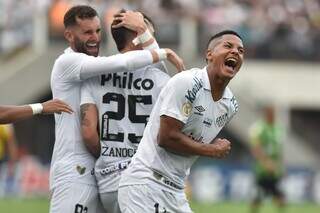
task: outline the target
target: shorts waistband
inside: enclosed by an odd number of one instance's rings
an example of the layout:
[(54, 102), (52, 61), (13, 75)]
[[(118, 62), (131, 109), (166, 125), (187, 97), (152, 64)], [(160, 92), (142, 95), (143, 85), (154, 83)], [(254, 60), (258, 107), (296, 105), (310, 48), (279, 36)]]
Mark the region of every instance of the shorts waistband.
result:
[(169, 179), (154, 171), (153, 170), (153, 175), (156, 180), (160, 181), (165, 184), (178, 190), (183, 190), (183, 187), (182, 187), (171, 181)]
[(111, 165), (109, 165), (105, 168), (99, 171), (100, 175), (104, 176), (114, 172), (117, 171), (126, 169), (129, 165), (131, 161), (132, 160), (127, 160), (129, 161), (124, 161), (115, 163)]

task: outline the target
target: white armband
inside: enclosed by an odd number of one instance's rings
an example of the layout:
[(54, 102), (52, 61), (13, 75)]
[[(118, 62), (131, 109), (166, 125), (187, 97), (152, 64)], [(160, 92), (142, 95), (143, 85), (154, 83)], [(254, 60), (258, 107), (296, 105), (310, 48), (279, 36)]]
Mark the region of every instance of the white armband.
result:
[(33, 114), (33, 115), (40, 114), (42, 113), (43, 109), (43, 107), (41, 103), (37, 103), (35, 104), (29, 104), (30, 108), (31, 107)]
[(149, 31), (148, 28), (143, 34), (139, 35), (134, 39), (132, 41), (135, 46), (139, 44), (142, 44), (148, 41), (153, 38), (153, 37)]
[(167, 51), (166, 53), (165, 49), (155, 49), (154, 51), (158, 54), (159, 60), (159, 61), (164, 60), (167, 58)]

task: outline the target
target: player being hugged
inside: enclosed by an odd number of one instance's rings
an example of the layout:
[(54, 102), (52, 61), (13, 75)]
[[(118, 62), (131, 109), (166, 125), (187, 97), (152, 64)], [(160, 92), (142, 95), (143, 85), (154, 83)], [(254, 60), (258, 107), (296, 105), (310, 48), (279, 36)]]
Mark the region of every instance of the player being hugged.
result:
[(68, 10), (64, 17), (65, 30), (64, 35), (68, 42), (69, 46), (56, 60), (53, 67), (51, 77), (51, 86), (53, 97), (62, 100), (75, 111), (71, 114), (63, 113), (59, 115), (55, 115), (55, 143), (52, 158), (50, 172), (50, 189), (52, 194), (50, 205), (50, 213), (95, 213), (101, 210), (96, 181), (93, 170), (96, 159), (91, 155), (81, 137), (80, 110), (80, 94), (82, 81), (99, 75), (135, 70), (166, 59), (173, 63), (178, 68), (182, 67), (180, 58), (175, 55), (172, 50), (167, 49), (153, 50), (139, 50), (107, 57), (103, 56), (99, 56), (99, 52), (101, 39), (101, 24), (97, 12), (92, 7), (85, 5), (80, 5), (72, 7)]
[[(142, 136), (153, 106), (157, 99), (163, 86), (167, 83), (170, 77), (166, 72), (165, 64), (159, 63), (154, 65), (148, 66), (132, 71), (101, 75), (95, 78), (88, 79), (83, 83), (81, 91), (81, 124), (82, 134), (85, 143), (93, 155), (97, 157), (95, 168), (95, 175), (97, 180), (100, 197), (104, 208), (108, 213), (120, 213), (118, 202), (118, 188), (121, 174), (128, 166), (132, 157), (135, 153)], [(128, 11), (123, 11), (115, 15), (111, 28), (111, 32), (118, 49), (122, 54), (145, 48), (149, 49), (153, 48), (161, 54), (165, 54), (159, 47), (153, 36), (154, 27), (150, 19), (138, 12)], [(132, 28), (127, 22), (138, 23), (141, 28), (141, 35), (138, 37), (136, 32), (140, 31), (137, 27)]]
[(118, 192), (118, 201), (122, 213), (150, 212), (171, 212), (180, 213), (192, 212), (184, 193), (185, 181), (192, 165), (199, 156), (207, 156), (215, 158), (223, 158), (230, 152), (230, 142), (226, 139), (215, 138), (221, 129), (228, 123), (238, 110), (238, 104), (233, 94), (227, 86), (229, 82), (239, 71), (243, 61), (244, 49), (241, 37), (235, 31), (222, 31), (211, 38), (208, 44), (206, 56), (207, 66), (202, 69), (196, 68), (180, 73), (171, 78), (161, 92), (152, 112), (137, 151), (128, 167), (122, 175)]

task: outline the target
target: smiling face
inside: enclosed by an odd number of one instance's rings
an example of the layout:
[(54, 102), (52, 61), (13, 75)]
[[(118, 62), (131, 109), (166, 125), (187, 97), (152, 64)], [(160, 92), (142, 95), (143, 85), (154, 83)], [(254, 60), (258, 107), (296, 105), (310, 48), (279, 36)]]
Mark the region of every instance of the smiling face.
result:
[(78, 18), (76, 19), (77, 23), (76, 25), (67, 28), (65, 32), (65, 36), (66, 38), (69, 42), (72, 49), (77, 52), (84, 53), (88, 55), (94, 56), (98, 56), (101, 39), (101, 26), (99, 18), (96, 15), (95, 17), (82, 19)]
[(206, 57), (208, 65), (208, 69), (213, 71), (210, 72), (215, 72), (215, 75), (223, 79), (231, 79), (235, 76), (242, 66), (244, 54), (244, 49), (242, 41), (238, 36), (231, 34), (225, 34), (220, 37), (213, 39), (209, 44)]

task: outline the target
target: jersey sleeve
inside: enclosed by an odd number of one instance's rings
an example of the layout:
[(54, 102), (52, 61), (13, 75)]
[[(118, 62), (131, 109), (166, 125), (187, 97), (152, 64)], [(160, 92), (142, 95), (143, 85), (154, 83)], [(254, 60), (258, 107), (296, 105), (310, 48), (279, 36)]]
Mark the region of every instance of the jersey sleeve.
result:
[(85, 54), (77, 53), (71, 53), (67, 54), (64, 54), (57, 59), (55, 63), (54, 68), (55, 72), (54, 73), (54, 77), (60, 79), (65, 82), (80, 82), (80, 71), (83, 63), (85, 59)]
[(144, 67), (153, 63), (153, 60), (151, 52), (146, 50), (138, 50), (136, 51), (130, 51), (123, 54), (119, 54), (106, 57), (99, 57), (87, 56), (81, 65), (80, 73), (80, 77), (82, 80), (86, 79), (103, 74), (121, 72), (126, 72), (136, 70)]
[(94, 91), (94, 80), (96, 80), (92, 78), (84, 81), (81, 86), (81, 98), (80, 105), (87, 104), (96, 104), (93, 91)]
[(234, 95), (232, 95), (232, 97), (230, 101), (229, 113), (228, 122), (229, 123), (236, 114), (238, 112), (239, 108), (238, 102), (237, 101)]
[[(160, 61), (162, 62), (155, 63), (153, 66), (166, 73), (168, 73), (168, 70), (164, 61)], [(154, 42), (147, 46), (143, 47), (144, 50), (161, 49), (160, 48), (155, 38), (154, 37)]]
[(144, 67), (153, 63), (153, 60), (151, 52), (147, 50), (139, 50), (135, 51), (130, 51), (123, 54), (119, 54), (106, 57), (98, 57), (90, 56), (82, 53), (72, 52), (74, 53), (65, 54), (58, 59), (55, 66), (59, 66), (59, 73), (57, 73), (58, 77), (66, 81), (80, 81), (104, 74), (120, 72), (126, 72), (136, 70), (140, 68)]
[(192, 86), (192, 77), (188, 73), (184, 72), (178, 74), (171, 78), (163, 90), (161, 91), (160, 98), (162, 98), (162, 103), (160, 109), (160, 116), (165, 115), (177, 119), (185, 124), (187, 121), (191, 111), (192, 107), (192, 103), (187, 99), (186, 95), (188, 91)]

